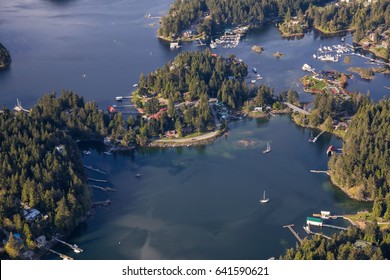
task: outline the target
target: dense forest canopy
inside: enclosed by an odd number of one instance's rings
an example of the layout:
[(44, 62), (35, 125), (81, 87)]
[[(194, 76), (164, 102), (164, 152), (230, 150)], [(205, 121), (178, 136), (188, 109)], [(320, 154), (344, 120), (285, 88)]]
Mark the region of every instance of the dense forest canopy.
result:
[(9, 52), (0, 42), (0, 69), (7, 68), (11, 63), (11, 57)]
[(248, 90), (247, 86), (244, 80), (248, 73), (247, 65), (232, 55), (226, 58), (212, 54), (208, 49), (204, 52), (184, 52), (179, 54), (172, 63), (169, 63), (153, 72), (149, 73), (145, 78), (142, 74), (139, 81), (139, 95), (158, 95), (159, 97), (166, 98), (172, 97), (174, 102), (191, 101), (198, 100), (203, 93), (210, 97), (215, 97), (228, 105), (232, 108), (236, 108), (242, 105), (243, 101), (247, 98)]
[[(83, 218), (90, 204), (90, 193), (86, 185), (86, 179), (77, 146), (75, 142), (58, 122), (59, 118), (55, 109), (49, 107), (52, 102), (65, 103), (72, 102), (74, 95), (63, 94), (60, 98), (56, 99), (51, 95), (46, 96), (41, 99), (38, 105), (33, 108), (31, 114), (23, 112), (13, 113), (4, 108), (0, 116), (0, 227), (8, 232), (21, 235), (26, 242), (26, 246), (30, 249), (34, 249), (36, 245), (34, 239), (41, 234), (67, 233), (77, 226)], [(43, 215), (35, 220), (28, 220), (27, 215), (22, 211), (29, 208), (37, 210)], [(67, 109), (75, 109), (78, 104), (74, 104)], [(8, 252), (11, 257), (18, 257), (12, 253)]]
[(303, 243), (295, 248), (288, 249), (284, 255), (279, 259), (290, 260), (369, 260), (390, 259), (390, 231), (381, 232), (376, 224), (370, 223), (364, 230), (354, 227), (350, 227), (347, 232), (342, 231), (338, 234), (334, 234), (331, 240), (329, 240), (317, 235), (310, 239), (304, 239)]
[(227, 26), (250, 24), (257, 25), (263, 23), (265, 20), (280, 17), (284, 17), (288, 11), (292, 14), (296, 15), (300, 11), (305, 11), (309, 8), (310, 4), (319, 5), (323, 5), (330, 0), (243, 0), (239, 1), (233, 0), (176, 0), (171, 6), (167, 16), (163, 17), (160, 29), (158, 31), (158, 35), (166, 37), (171, 37), (180, 36), (182, 32), (189, 28), (194, 24), (198, 26), (196, 32), (200, 33), (204, 32), (208, 35), (212, 35)]
[[(5, 108), (0, 112), (0, 226), (3, 230), (0, 234), (8, 233), (10, 237), (5, 247), (8, 257), (15, 258), (20, 256), (20, 250), (34, 249), (36, 247), (35, 238), (43, 234), (47, 236), (57, 233), (69, 233), (84, 219), (86, 212), (90, 206), (90, 192), (86, 183), (86, 178), (75, 139), (91, 140), (102, 139), (105, 135), (117, 140), (125, 138), (129, 130), (119, 114), (111, 116), (101, 111), (94, 102), (85, 102), (82, 98), (71, 92), (65, 91), (58, 97), (53, 93), (45, 95), (41, 98), (36, 106), (32, 107), (29, 113), (23, 111), (14, 113)], [(40, 214), (34, 219), (30, 219), (29, 214), (37, 210)], [(15, 241), (16, 234), (20, 235), (25, 242)]]
[(330, 159), (329, 164), (332, 180), (338, 185), (348, 194), (356, 199), (363, 200), (373, 200), (378, 196), (384, 197), (390, 190), (390, 99), (384, 99), (374, 104), (368, 103), (361, 106), (357, 113), (353, 118), (346, 134), (342, 155), (335, 156)]

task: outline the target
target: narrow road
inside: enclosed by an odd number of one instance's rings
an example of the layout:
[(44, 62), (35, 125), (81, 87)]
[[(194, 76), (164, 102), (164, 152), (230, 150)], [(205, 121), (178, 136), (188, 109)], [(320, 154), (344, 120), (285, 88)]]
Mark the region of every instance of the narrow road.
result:
[(290, 103), (286, 102), (283, 103), (286, 105), (294, 111), (296, 111), (305, 115), (310, 115), (310, 113), (309, 112), (298, 107)]

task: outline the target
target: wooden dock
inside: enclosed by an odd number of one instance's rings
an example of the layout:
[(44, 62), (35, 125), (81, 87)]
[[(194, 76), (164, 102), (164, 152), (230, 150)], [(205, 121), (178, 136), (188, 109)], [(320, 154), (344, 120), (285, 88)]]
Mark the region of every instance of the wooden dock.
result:
[(107, 173), (99, 169), (95, 168), (91, 167), (93, 166), (84, 165), (85, 168), (89, 170), (97, 172), (101, 174), (106, 175)]
[(312, 139), (309, 140), (309, 142), (314, 143), (318, 140), (318, 138), (326, 131), (321, 131), (317, 136)]
[(329, 175), (329, 172), (328, 171), (316, 170), (310, 170), (311, 173), (321, 173)]
[(103, 183), (107, 183), (107, 180), (97, 179), (88, 177), (87, 180), (90, 181), (99, 182)]
[(292, 228), (294, 225), (295, 224), (289, 224), (291, 225), (286, 225), (282, 227), (284, 228), (288, 228), (290, 230), (300, 243), (301, 244), (302, 244), (302, 240), (299, 236), (297, 232)]
[(60, 256), (62, 259), (67, 260), (74, 260), (74, 259), (64, 254), (63, 254), (51, 249), (48, 249), (48, 251), (49, 251)]
[(331, 240), (332, 238), (324, 234), (320, 233), (318, 233), (311, 231), (309, 226), (304, 226), (303, 229), (307, 232), (305, 233), (316, 235), (321, 236), (327, 239)]
[(108, 199), (108, 200), (97, 202), (93, 202), (92, 205), (93, 207), (102, 206), (107, 206), (111, 204), (111, 200)]
[(83, 252), (83, 249), (79, 248), (76, 244), (73, 244), (73, 245), (66, 242), (57, 238), (54, 238), (54, 240), (63, 244), (71, 248), (75, 253), (79, 253)]
[(89, 185), (90, 187), (101, 190), (107, 192), (107, 191), (116, 192), (117, 190), (113, 188), (108, 187), (104, 187), (93, 185)]
[(347, 228), (339, 226), (332, 225), (326, 224), (323, 223), (322, 226), (325, 227), (336, 229), (343, 230), (347, 230)]

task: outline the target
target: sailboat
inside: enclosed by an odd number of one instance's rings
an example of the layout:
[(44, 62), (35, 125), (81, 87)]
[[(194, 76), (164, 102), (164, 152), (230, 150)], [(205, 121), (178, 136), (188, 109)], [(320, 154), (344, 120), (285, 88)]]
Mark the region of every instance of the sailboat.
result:
[(266, 198), (265, 192), (264, 190), (263, 197), (264, 198), (260, 199), (260, 203), (265, 203), (269, 202), (269, 198)]
[(309, 142), (311, 142), (312, 143), (314, 139), (313, 132), (311, 132), (311, 136), (309, 140)]
[(267, 146), (266, 150), (263, 151), (263, 153), (269, 153), (271, 150), (271, 146), (269, 142), (267, 142)]

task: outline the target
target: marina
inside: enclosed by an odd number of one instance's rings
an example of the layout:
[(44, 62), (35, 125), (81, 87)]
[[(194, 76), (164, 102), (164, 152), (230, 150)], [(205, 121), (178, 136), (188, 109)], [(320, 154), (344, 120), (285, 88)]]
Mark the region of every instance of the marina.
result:
[(215, 49), (219, 45), (223, 48), (235, 48), (239, 45), (242, 34), (240, 33), (235, 34), (231, 32), (225, 32), (220, 38), (215, 40), (215, 41), (212, 40), (210, 44), (210, 48)]
[[(85, 250), (79, 257), (85, 259), (107, 258), (114, 259), (169, 258), (196, 259), (264, 259), (274, 255), (279, 255), (295, 243), (290, 240), (281, 244), (290, 234), (282, 228), (284, 219), (301, 226), (304, 210), (315, 208), (320, 197), (323, 206), (341, 213), (365, 207), (351, 200), (332, 186), (326, 176), (311, 176), (308, 171), (312, 167), (326, 171), (327, 158), (323, 151), (330, 145), (341, 146), (341, 140), (326, 133), (313, 145), (306, 145), (309, 131), (293, 125), (287, 116), (277, 115), (266, 122), (246, 120), (229, 124), (230, 134), (202, 148), (167, 149), (163, 152), (156, 149), (140, 149), (128, 156), (108, 157), (93, 151), (91, 155), (83, 158), (86, 164), (106, 170), (114, 180), (118, 192), (109, 194), (116, 207), (99, 213), (80, 234), (71, 237), (69, 242), (78, 244)], [(93, 3), (97, 13), (90, 13), (89, 1), (67, 1), (67, 21), (59, 20), (57, 25), (46, 24), (57, 18), (58, 7), (47, 1), (39, 5), (32, 3), (24, 11), (12, 13), (3, 8), (4, 30), (11, 30), (7, 33), (10, 50), (16, 50), (12, 73), (3, 73), (1, 82), (3, 103), (13, 107), (16, 95), (22, 99), (24, 105), (31, 106), (43, 93), (68, 87), (104, 108), (114, 100), (116, 94), (108, 96), (107, 92), (126, 93), (141, 73), (147, 73), (171, 60), (180, 52), (200, 49), (194, 44), (184, 43), (179, 51), (170, 51), (169, 44), (155, 39), (156, 28), (149, 28), (142, 17), (146, 10), (156, 15), (169, 8), (169, 3), (154, 0), (138, 4), (143, 10), (140, 22), (133, 20), (140, 17), (132, 8), (133, 1), (113, 1), (108, 12), (107, 6), (97, 2)], [(302, 75), (301, 67), (305, 61), (317, 70), (322, 65), (344, 69), (342, 62), (324, 64), (319, 60), (310, 59), (319, 46), (336, 44), (340, 37), (324, 38), (311, 31), (299, 40), (283, 40), (274, 25), (258, 31), (249, 31), (235, 49), (217, 48), (214, 52), (225, 57), (232, 53), (248, 62), (248, 69), (257, 68), (264, 77), (264, 82), (275, 88), (275, 93), (292, 88), (304, 99), (309, 98), (296, 83)], [(376, 75), (372, 82), (355, 80), (349, 81), (348, 90), (360, 89), (364, 92), (371, 88), (372, 98), (379, 100), (390, 80), (382, 75)], [(254, 140), (269, 139), (277, 149), (272, 156), (259, 157), (262, 147), (236, 147), (236, 143), (245, 131), (252, 131)], [(271, 193), (272, 185), (272, 203), (259, 208), (259, 188)], [(252, 45), (260, 42), (264, 46), (265, 52), (261, 55), (249, 53)], [(275, 50), (275, 46), (286, 55), (286, 59), (275, 60), (269, 50)], [(68, 30), (69, 22), (80, 22), (76, 32), (62, 32), (62, 27)], [(248, 183), (237, 191), (239, 183), (237, 172), (244, 175)], [(365, 59), (356, 56), (351, 63), (360, 66)], [(116, 38), (121, 38), (123, 46), (113, 43), (113, 25)], [(216, 179), (197, 174), (211, 174), (224, 174)], [(111, 246), (119, 241), (129, 249), (124, 251), (122, 246)], [(149, 245), (153, 253), (141, 253)], [(283, 198), (274, 198), (275, 193), (284, 193)], [(30, 69), (42, 69), (47, 76)], [(135, 177), (137, 171), (142, 169), (142, 177)], [(41, 60), (36, 54), (44, 53), (46, 57)], [(83, 72), (88, 73), (88, 79), (81, 78)], [(92, 33), (90, 22), (97, 24)], [(129, 11), (129, 16), (123, 17), (123, 10)], [(60, 40), (61, 36), (67, 36), (66, 43)], [(299, 184), (291, 184), (299, 176)], [(149, 233), (150, 243), (144, 244)], [(285, 213), (282, 220), (277, 213)], [(23, 56), (36, 58), (23, 60)], [(204, 202), (198, 212), (200, 200)], [(74, 75), (74, 69), (82, 69)], [(221, 191), (227, 196), (221, 198)], [(135, 215), (141, 222), (134, 220)], [(32, 11), (36, 15), (31, 19)]]

